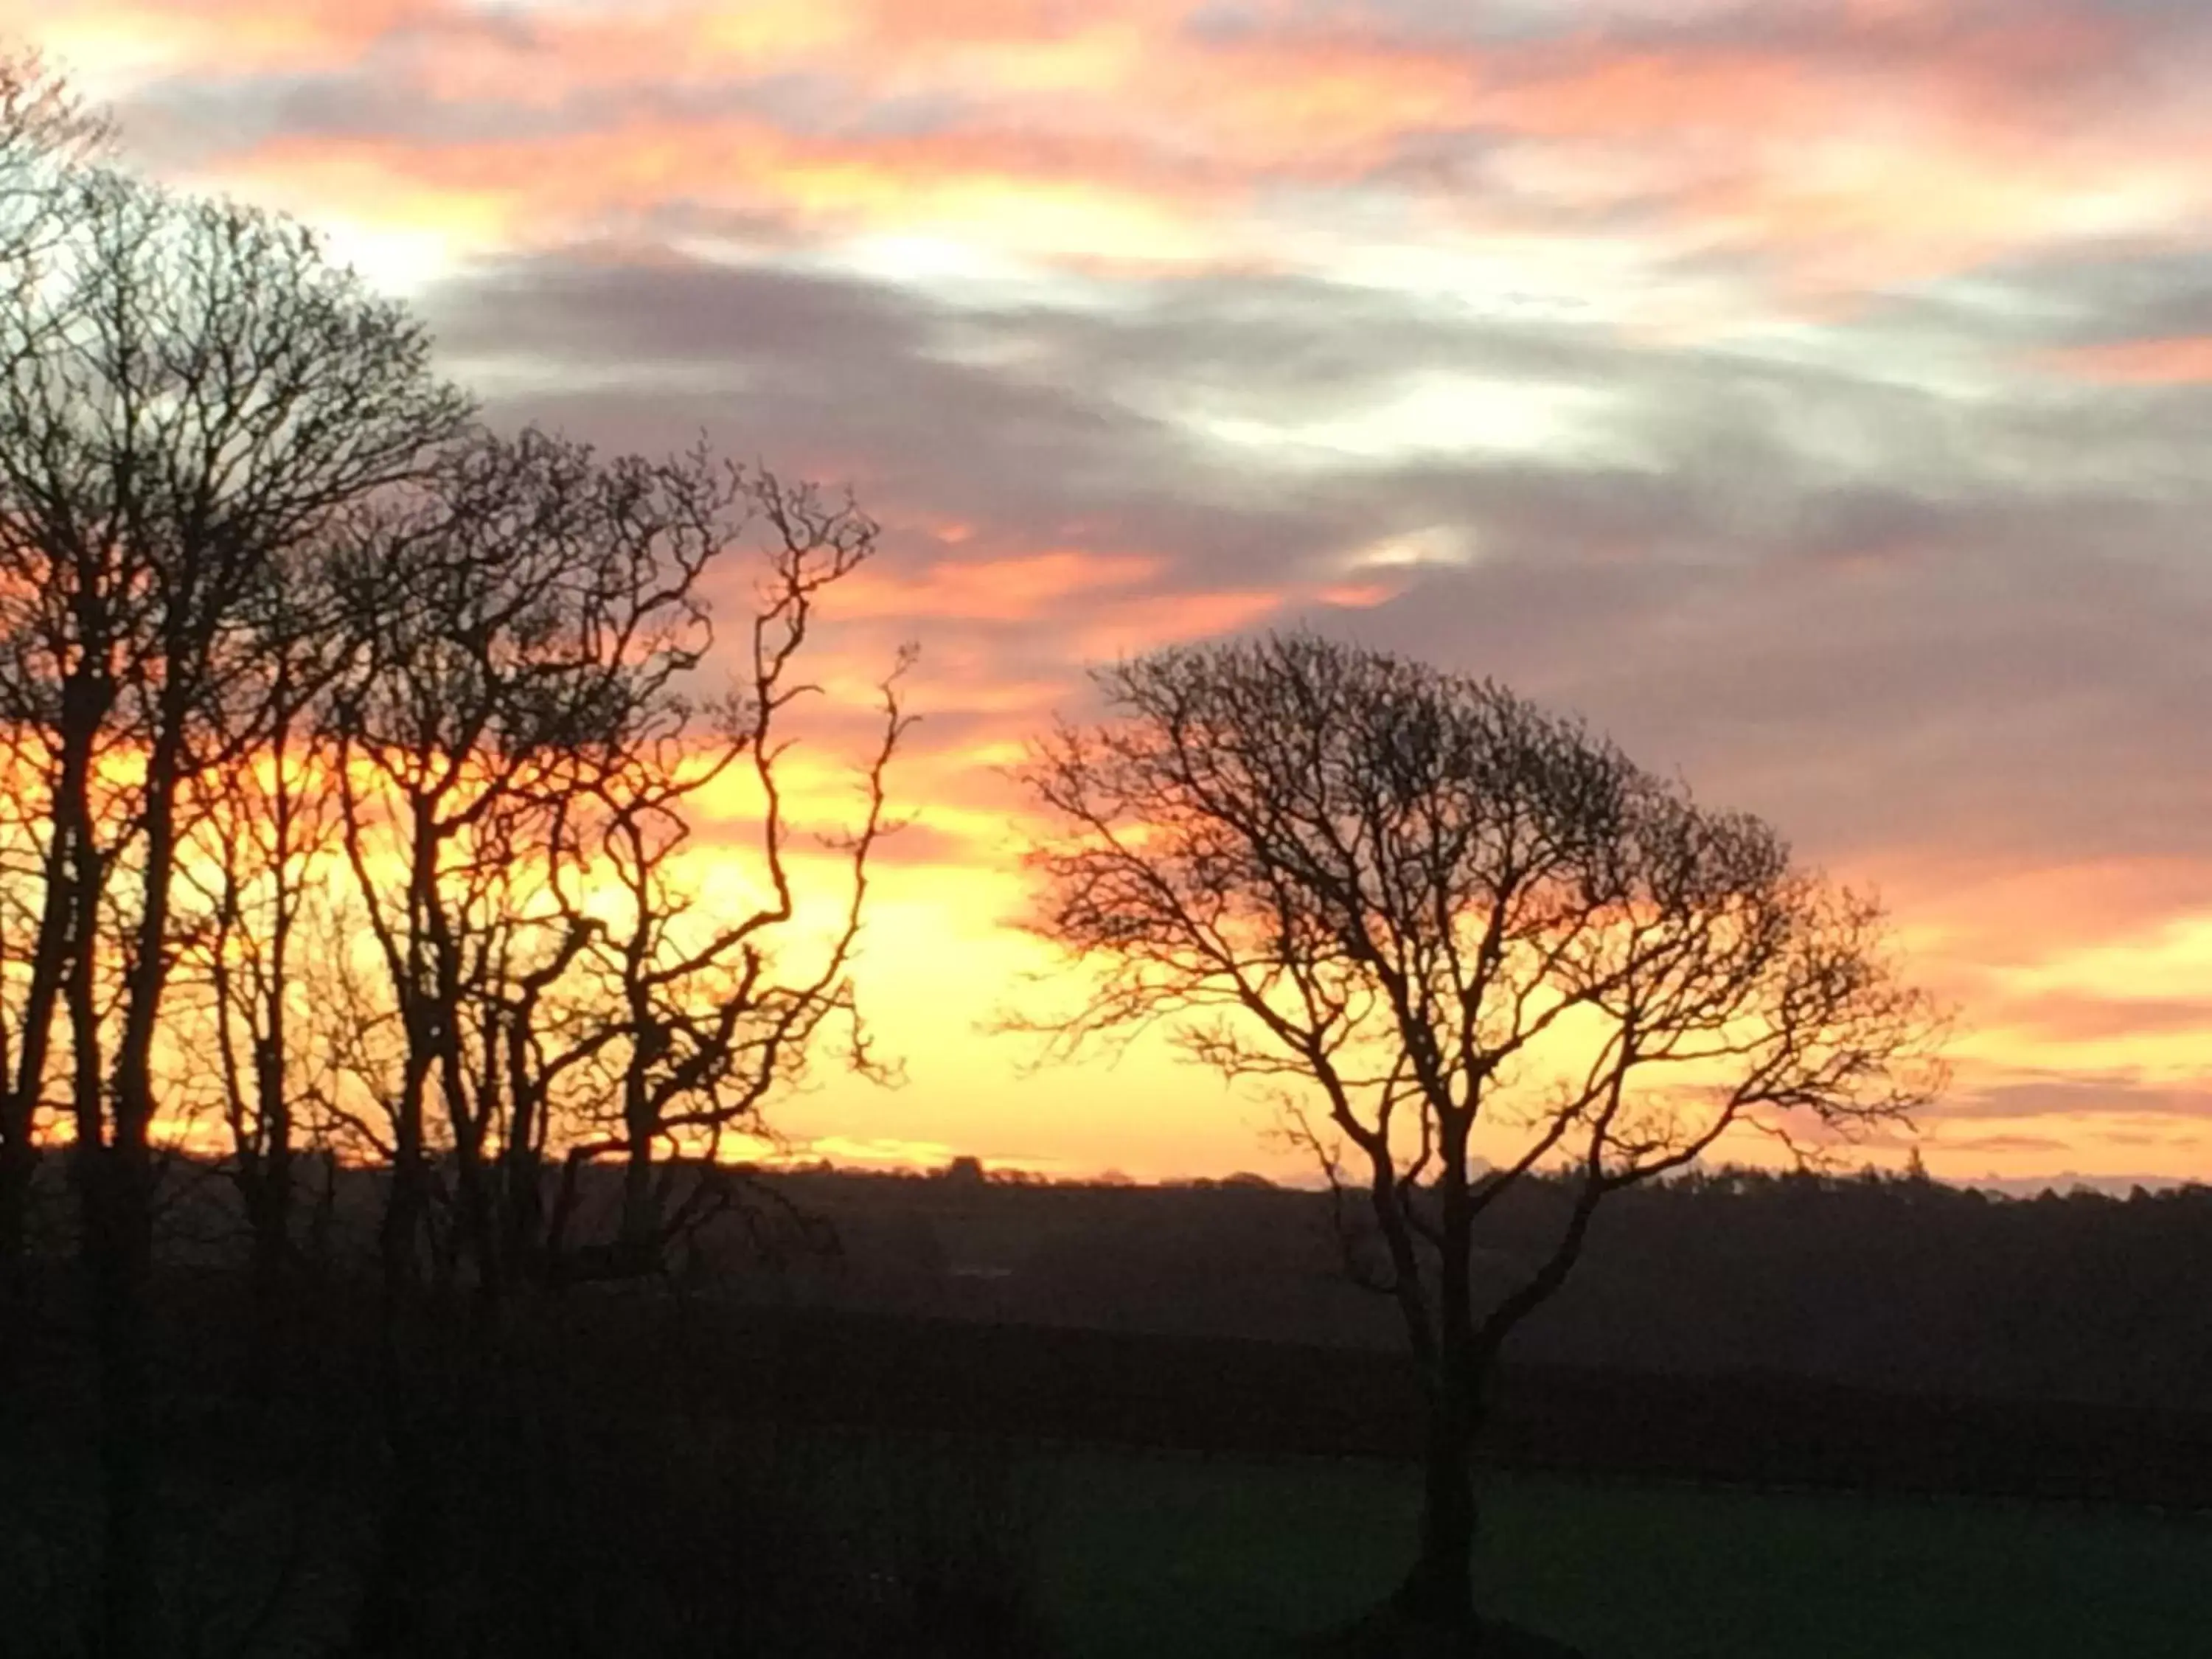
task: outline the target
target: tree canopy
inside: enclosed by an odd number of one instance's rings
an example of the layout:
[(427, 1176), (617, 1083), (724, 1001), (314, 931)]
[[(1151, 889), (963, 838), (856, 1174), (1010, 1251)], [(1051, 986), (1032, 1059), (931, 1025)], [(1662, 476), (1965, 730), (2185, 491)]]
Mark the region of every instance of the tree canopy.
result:
[[(1753, 816), (1710, 810), (1570, 718), (1547, 713), (1498, 684), (1302, 633), (1162, 651), (1097, 671), (1104, 721), (1061, 725), (1036, 744), (1018, 775), (1057, 827), (1032, 855), (1041, 895), (1030, 924), (1085, 970), (1079, 1004), (1039, 1024), (1062, 1051), (1162, 1024), (1194, 1059), (1274, 1091), (1341, 1195), (1348, 1254), (1364, 1279), (1395, 1297), (1436, 1401), (1443, 1460), (1462, 1456), (1488, 1369), (1507, 1334), (1565, 1282), (1606, 1194), (1693, 1163), (1741, 1127), (1800, 1149), (1899, 1121), (1940, 1084), (1938, 1011), (1893, 970), (1878, 903), (1799, 866), (1776, 831)], [(1549, 1256), (1521, 1276), (1491, 1283), (1476, 1271), (1473, 1227), (1486, 1206), (1535, 1170), (1568, 1174), (1577, 1194)], [(1445, 1603), (1464, 1603), (1465, 1536), (1436, 1542)]]

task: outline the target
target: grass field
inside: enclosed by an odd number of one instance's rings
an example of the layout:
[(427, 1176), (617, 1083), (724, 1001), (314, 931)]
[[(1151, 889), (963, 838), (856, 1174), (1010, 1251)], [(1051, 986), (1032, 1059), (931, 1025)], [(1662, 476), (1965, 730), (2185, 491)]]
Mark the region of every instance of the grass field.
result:
[[(1581, 1647), (1594, 1659), (2178, 1659), (2212, 1654), (2212, 1522), (2054, 1505), (1765, 1494), (1605, 1485), (1522, 1475), (1490, 1480), (1480, 1571), (1492, 1611)], [(1259, 1462), (1076, 1455), (1045, 1469), (1044, 1595), (1071, 1659), (1219, 1659), (1279, 1650), (1282, 1636), (1327, 1626), (1389, 1585), (1411, 1535), (1415, 1489), (1411, 1469), (1386, 1464), (1320, 1462)]]

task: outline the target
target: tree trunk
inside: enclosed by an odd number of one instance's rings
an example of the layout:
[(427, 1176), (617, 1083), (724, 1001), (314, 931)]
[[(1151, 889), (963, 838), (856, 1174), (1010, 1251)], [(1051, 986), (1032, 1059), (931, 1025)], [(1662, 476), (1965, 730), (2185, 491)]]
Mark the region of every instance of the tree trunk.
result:
[[(254, 1039), (254, 1089), (260, 1119), (259, 1152), (254, 1192), (249, 1205), (255, 1280), (264, 1309), (276, 1305), (291, 1262), (291, 1230), (294, 1203), (294, 1129), (285, 1066), (287, 1050), (287, 994), (291, 922), (280, 861), (277, 908), (270, 951), (269, 980), (264, 996), (264, 1028)], [(285, 848), (279, 842), (280, 860)]]
[(429, 1061), (427, 1042), (416, 1029), (422, 1018), (419, 1010), (409, 1007), (410, 1043), (401, 1087), (392, 1109), (393, 1145), (390, 1186), (379, 1232), (379, 1251), (387, 1317), (396, 1320), (418, 1276), (419, 1241), (428, 1207), (428, 1177), (422, 1108)]
[(40, 1157), (35, 1139), (39, 1099), (45, 1080), (52, 1026), (68, 969), (75, 896), (70, 868), (74, 854), (66, 840), (63, 811), (57, 811), (53, 854), (47, 861), (43, 909), (21, 1029), (16, 1035), (14, 1073), (0, 1079), (0, 1285), (9, 1285), (26, 1249), (31, 1188)]
[(150, 1269), (150, 1164), (143, 1146), (119, 1144), (92, 1152), (86, 1171), (90, 1259), (100, 1373), (100, 1448), (104, 1503), (96, 1651), (100, 1659), (147, 1659), (157, 1651), (157, 1608), (147, 1334), (147, 1283)]
[(0, 1387), (9, 1382), (25, 1351), (34, 1305), (27, 1255), (31, 1191), (40, 1157), (27, 1127), (0, 1126)]
[(627, 1273), (645, 1273), (655, 1263), (660, 1247), (661, 1215), (655, 1182), (651, 1135), (632, 1125), (629, 1154), (623, 1168), (623, 1200), (617, 1250), (619, 1270)]
[(1470, 1457), (1474, 1426), (1473, 1416), (1461, 1391), (1439, 1382), (1429, 1393), (1424, 1447), (1424, 1492), (1417, 1559), (1394, 1598), (1400, 1613), (1422, 1627), (1473, 1634), (1475, 1625), (1471, 1563), (1478, 1517)]
[(255, 1092), (260, 1115), (260, 1163), (258, 1201), (252, 1206), (253, 1269), (264, 1310), (276, 1306), (292, 1260), (291, 1233), (295, 1181), (292, 1112), (286, 1073), (290, 955), (297, 898), (290, 863), (295, 849), (298, 795), (289, 769), (293, 752), (290, 658), (281, 655), (274, 696), (279, 709), (269, 742), (277, 781), (271, 794), (274, 894), (266, 981), (262, 989), (263, 1017), (254, 1043)]
[(266, 1387), (279, 1375), (295, 1310), (291, 1237), (293, 1179), (289, 1146), (280, 1145), (277, 1136), (289, 1134), (289, 1129), (280, 1126), (271, 1127), (270, 1144), (253, 1167), (252, 1178), (243, 1185), (243, 1194), (251, 1231), (251, 1273), (252, 1290), (252, 1372), (257, 1384)]
[(257, 1297), (265, 1308), (276, 1304), (285, 1290), (291, 1258), (290, 1239), (293, 1188), (289, 1150), (271, 1146), (256, 1175), (246, 1204), (252, 1236), (252, 1271)]
[(175, 812), (183, 717), (172, 714), (149, 760), (143, 816), (146, 865), (114, 1073), (112, 1140), (95, 1158), (87, 1246), (91, 1253), (100, 1367), (101, 1449), (106, 1516), (101, 1580), (103, 1659), (141, 1659), (155, 1652), (157, 1612), (153, 1502), (153, 1455), (148, 1348), (154, 1175), (150, 1138), (156, 1103), (153, 1056), (168, 969), (169, 920), (177, 839)]
[(1396, 1596), (1400, 1614), (1419, 1626), (1472, 1641), (1477, 1629), (1472, 1582), (1472, 1555), (1478, 1519), (1469, 1457), (1477, 1420), (1481, 1365), (1473, 1316), (1471, 1269), (1473, 1209), (1469, 1200), (1468, 1153), (1470, 1116), (1440, 1113), (1438, 1200), (1440, 1214), (1437, 1340), (1426, 1375), (1423, 1504), (1419, 1556)]
[(91, 695), (79, 689), (70, 707), (76, 718), (64, 734), (60, 776), (52, 799), (51, 838), (45, 864), (40, 917), (10, 1074), (0, 1078), (0, 1348), (19, 1353), (18, 1329), (29, 1313), (23, 1276), (32, 1189), (41, 1156), (35, 1139), (39, 1103), (46, 1079), (53, 1024), (64, 995), (80, 935), (90, 931), (79, 915), (76, 884), (88, 865), (82, 843), (88, 830), (91, 735), (76, 705)]

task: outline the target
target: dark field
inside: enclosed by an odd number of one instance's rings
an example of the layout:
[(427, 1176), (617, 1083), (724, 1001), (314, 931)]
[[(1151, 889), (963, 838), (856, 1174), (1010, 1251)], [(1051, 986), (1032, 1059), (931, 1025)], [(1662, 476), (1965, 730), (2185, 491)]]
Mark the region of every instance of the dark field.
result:
[[(1705, 1491), (1510, 1474), (1492, 1478), (1480, 1570), (1495, 1613), (1579, 1646), (1593, 1659), (2185, 1659), (2212, 1651), (2212, 1524), (2072, 1505)], [(1417, 1492), (1410, 1470), (1382, 1462), (1221, 1461), (1075, 1455), (1050, 1466), (1044, 1577), (1047, 1607), (1070, 1659), (1177, 1659), (1280, 1652), (1285, 1637), (1352, 1616), (1402, 1562)]]
[[(165, 1559), (184, 1652), (333, 1655), (378, 1557), (379, 1516), (398, 1501), (421, 1505), (423, 1549), (404, 1571), (419, 1653), (591, 1659), (618, 1655), (1087, 1659), (1280, 1654), (1374, 1603), (1403, 1567), (1417, 1498), (1407, 1376), (1390, 1355), (1280, 1344), (769, 1310), (627, 1291), (581, 1295), (514, 1331), (497, 1367), (423, 1380), (441, 1415), (423, 1421), (418, 1492), (379, 1445), (360, 1331), (328, 1295), (317, 1304), (307, 1370), (255, 1381), (229, 1280), (171, 1285), (172, 1390), (165, 1401)], [(2118, 1503), (1912, 1494), (2155, 1485), (2201, 1494), (2211, 1432), (2198, 1415), (1917, 1400), (1753, 1377), (1686, 1379), (1523, 1367), (1499, 1391), (1480, 1570), (1492, 1612), (1601, 1659), (2196, 1656), (2212, 1650), (2212, 1516)], [(64, 1346), (51, 1350), (0, 1442), (0, 1656), (69, 1655), (92, 1512), (83, 1389)]]
[[(1273, 1342), (753, 1308), (702, 1315), (696, 1329), (724, 1374), (748, 1373), (783, 1416), (916, 1431), (1264, 1457), (1291, 1453), (1411, 1458), (1419, 1445), (1419, 1401), (1410, 1361), (1390, 1352)], [(1495, 1388), (1481, 1443), (1490, 1461), (1521, 1470), (1755, 1487), (1805, 1488), (1903, 1495), (2033, 1498), (2212, 1511), (2212, 1413), (1884, 1391), (1759, 1372), (1686, 1376), (1621, 1369), (1508, 1364)]]
[[(235, 1270), (173, 1266), (156, 1285), (160, 1565), (170, 1651), (202, 1659), (354, 1655), (362, 1608), (382, 1594), (398, 1634), (380, 1651), (439, 1659), (1141, 1659), (1283, 1654), (1376, 1604), (1403, 1571), (1413, 1528), (1419, 1402), (1409, 1361), (1389, 1345), (1356, 1340), (1325, 1257), (1286, 1272), (1269, 1248), (1314, 1220), (1307, 1195), (1264, 1191), (1077, 1191), (828, 1180), (793, 1183), (836, 1216), (842, 1249), (769, 1269), (725, 1261), (683, 1283), (592, 1284), (515, 1300), (487, 1325), (464, 1295), (412, 1328), (394, 1391), (385, 1389), (374, 1287), (339, 1272), (298, 1287), (273, 1333)], [(2007, 1282), (2057, 1286), (2043, 1261), (2091, 1243), (2169, 1266), (2203, 1249), (2200, 1200), (1984, 1206), (1911, 1189), (1782, 1188), (1655, 1199), (1653, 1228), (1680, 1206), (1729, 1246), (1698, 1279), (1596, 1272), (1583, 1289), (1600, 1309), (1642, 1309), (1649, 1328), (1765, 1331), (1771, 1260), (1804, 1228), (1796, 1269), (1838, 1281), (1804, 1345), (1539, 1345), (1498, 1376), (1482, 1438), (1486, 1522), (1479, 1569), (1488, 1611), (1598, 1658), (2197, 1656), (2212, 1652), (2212, 1437), (2201, 1321), (2107, 1297), (2106, 1340), (2007, 1319), (2002, 1371), (1971, 1378), (1937, 1363), (1943, 1326), (1898, 1314), (1909, 1279), (1874, 1247), (1928, 1219), (2030, 1240)], [(78, 1659), (95, 1560), (94, 1375), (75, 1282), (65, 1268), (46, 1279), (0, 1417), (0, 1659)], [(2064, 1288), (2069, 1306), (2094, 1304), (2103, 1270)], [(1932, 1263), (2009, 1259), (1980, 1248), (1923, 1255)], [(1669, 1260), (1653, 1238), (1606, 1261)]]

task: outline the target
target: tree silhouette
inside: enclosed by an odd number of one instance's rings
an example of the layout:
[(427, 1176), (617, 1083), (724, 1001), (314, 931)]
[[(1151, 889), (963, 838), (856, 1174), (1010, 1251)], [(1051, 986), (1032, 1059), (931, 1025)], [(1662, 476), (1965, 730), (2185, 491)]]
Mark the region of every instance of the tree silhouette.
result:
[(101, 1652), (143, 1654), (154, 1641), (143, 1299), (152, 1264), (153, 1127), (166, 1081), (156, 1059), (180, 942), (179, 868), (192, 830), (193, 784), (265, 738), (266, 594), (276, 563), (325, 533), (343, 511), (404, 476), (459, 424), (465, 404), (428, 374), (427, 337), (416, 323), (325, 262), (312, 234), (242, 206), (184, 201), (100, 171), (67, 179), (15, 303), (0, 309), (0, 705), (27, 792), (45, 809), (36, 937), (19, 1026), (11, 1133), (23, 1131), (45, 1085), (57, 1012), (63, 1019), (82, 1237), (100, 1350), (106, 1523)]
[[(872, 849), (886, 829), (885, 773), (907, 721), (888, 684), (860, 825), (843, 845), (850, 878), (842, 922), (809, 972), (781, 972), (771, 945), (797, 913), (779, 768), (800, 658), (819, 594), (870, 556), (874, 526), (850, 507), (698, 453), (665, 460), (596, 456), (586, 447), (533, 431), (463, 445), (415, 497), (367, 521), (346, 562), (367, 643), (331, 701), (343, 844), (389, 1000), (398, 1050), (356, 1125), (394, 1168), (383, 1251), (388, 1289), (401, 1293), (422, 1265), (433, 1146), (451, 1154), (459, 1227), (434, 1255), (449, 1273), (457, 1243), (487, 1296), (523, 1279), (559, 1273), (580, 1170), (595, 1158), (619, 1152), (626, 1165), (623, 1219), (597, 1262), (644, 1272), (696, 1214), (665, 1212), (655, 1157), (685, 1137), (710, 1150), (799, 1071), (824, 1020), (855, 1015), (848, 973)], [(743, 763), (759, 801), (760, 902), (716, 915), (682, 860), (695, 797)], [(767, 543), (750, 663), (734, 696), (700, 698), (694, 689), (713, 638), (704, 582), (716, 559), (757, 532)], [(564, 1176), (549, 1215), (544, 1188), (550, 1153), (562, 1158)]]
[[(1585, 732), (1497, 688), (1384, 654), (1303, 635), (1158, 653), (1096, 672), (1111, 719), (1088, 728), (1065, 724), (1036, 744), (1018, 776), (1058, 829), (1031, 858), (1042, 895), (1030, 924), (1088, 976), (1074, 1012), (1024, 1023), (1050, 1034), (1052, 1053), (1164, 1022), (1194, 1058), (1276, 1089), (1341, 1197), (1357, 1197), (1381, 1259), (1347, 1250), (1367, 1279), (1395, 1299), (1425, 1382), (1428, 1432), (1421, 1546), (1396, 1603), (1425, 1626), (1472, 1626), (1469, 1553), (1477, 1519), (1468, 1459), (1486, 1382), (1507, 1334), (1565, 1282), (1606, 1195), (1692, 1163), (1736, 1125), (1759, 1126), (1795, 1145), (1809, 1128), (1846, 1132), (1899, 1117), (1936, 1087), (1934, 1012), (1887, 965), (1875, 904), (1796, 869), (1778, 836), (1753, 817), (1711, 812)], [(1504, 1277), (1478, 1270), (1474, 1227), (1485, 1211), (1534, 1171), (1569, 1171), (1575, 1195), (1547, 1255), (1531, 1270)]]
[[(570, 1112), (572, 1133), (589, 1123), (605, 1133), (571, 1139), (556, 1207), (554, 1249), (559, 1249), (583, 1167), (599, 1157), (621, 1158), (623, 1195), (614, 1239), (570, 1263), (570, 1271), (630, 1274), (659, 1268), (673, 1243), (705, 1224), (733, 1195), (731, 1180), (718, 1170), (732, 1131), (759, 1131), (768, 1097), (802, 1079), (827, 1024), (841, 1025), (853, 1069), (881, 1082), (892, 1074), (872, 1055), (849, 975), (868, 889), (870, 860), (883, 836), (898, 827), (887, 811), (887, 772), (909, 724), (896, 685), (912, 655), (903, 651), (880, 687), (882, 724), (860, 780), (864, 803), (858, 825), (830, 839), (846, 865), (842, 916), (808, 963), (784, 946), (798, 911), (782, 761), (792, 707), (820, 688), (799, 678), (823, 594), (874, 556), (878, 527), (847, 501), (757, 470), (733, 471), (729, 530), (757, 532), (763, 553), (741, 681), (732, 696), (703, 709), (684, 699), (650, 699), (576, 804), (557, 890), (565, 915), (594, 932), (566, 1006), (570, 1064), (580, 1064), (580, 1098)], [(742, 868), (752, 889), (747, 901), (710, 900), (688, 851), (693, 801), (717, 784), (743, 782), (753, 805), (745, 842), (726, 837), (716, 860), (725, 877)], [(679, 1199), (668, 1151), (694, 1152), (691, 1183)]]
[[(52, 757), (36, 732), (10, 721), (0, 750), (7, 782), (0, 821), (0, 866), (6, 889), (0, 899), (0, 959), (12, 966), (0, 1006), (0, 1328), (21, 1317), (19, 1279), (32, 1178), (39, 1158), (39, 1136), (47, 1060), (66, 963), (70, 906), (66, 845), (52, 836)], [(17, 331), (17, 350), (64, 317), (39, 294), (43, 258), (63, 233), (82, 180), (107, 143), (107, 127), (37, 55), (19, 50), (0, 57), (0, 281), (19, 319), (38, 319)], [(15, 595), (13, 606), (20, 616), (23, 595)]]

